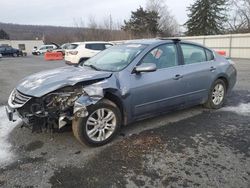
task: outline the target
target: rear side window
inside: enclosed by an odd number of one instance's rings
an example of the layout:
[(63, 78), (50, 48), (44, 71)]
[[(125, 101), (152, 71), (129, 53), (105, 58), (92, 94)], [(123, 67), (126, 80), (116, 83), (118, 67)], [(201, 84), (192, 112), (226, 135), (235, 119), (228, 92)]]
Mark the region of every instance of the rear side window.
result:
[(97, 50), (101, 51), (106, 49), (105, 44), (96, 43), (94, 44), (87, 44), (86, 43), (85, 48), (93, 50)]
[(188, 44), (181, 44), (181, 46), (184, 58), (184, 63), (186, 64), (190, 64), (202, 62), (208, 61), (206, 59), (206, 56), (204, 48), (194, 45)]
[(206, 51), (207, 61), (215, 60), (214, 59), (214, 57), (213, 52), (207, 49), (204, 51)]

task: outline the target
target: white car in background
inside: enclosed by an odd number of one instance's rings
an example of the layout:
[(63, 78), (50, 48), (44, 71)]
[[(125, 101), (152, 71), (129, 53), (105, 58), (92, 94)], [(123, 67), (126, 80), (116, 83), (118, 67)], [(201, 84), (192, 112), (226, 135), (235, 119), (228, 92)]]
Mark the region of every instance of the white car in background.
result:
[(59, 48), (57, 46), (53, 44), (48, 44), (50, 45), (43, 45), (38, 48), (36, 47), (35, 46), (32, 52), (33, 55), (40, 55), (45, 53), (49, 51), (54, 51), (52, 50)]
[(81, 42), (71, 43), (71, 45), (65, 51), (65, 60), (66, 64), (72, 65), (81, 63), (92, 57), (101, 51), (113, 46), (113, 44), (108, 42), (100, 41), (94, 41), (96, 42), (90, 41), (92, 42)]

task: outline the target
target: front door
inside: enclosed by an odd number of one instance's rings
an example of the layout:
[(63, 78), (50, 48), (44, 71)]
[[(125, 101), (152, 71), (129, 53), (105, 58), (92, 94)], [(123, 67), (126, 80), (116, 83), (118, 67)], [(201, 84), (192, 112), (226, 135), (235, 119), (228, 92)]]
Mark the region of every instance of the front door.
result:
[(178, 105), (180, 105), (184, 102), (183, 95), (185, 95), (185, 85), (182, 81), (182, 76), (180, 72), (182, 68), (179, 64), (177, 50), (175, 44), (169, 43), (157, 47), (151, 51), (142, 59), (140, 63), (155, 63), (158, 69), (154, 72), (144, 73), (135, 73), (131, 74), (130, 78), (131, 94), (132, 99), (131, 104), (132, 104), (131, 109), (133, 114), (136, 118), (145, 117), (150, 114), (153, 114), (165, 109)]

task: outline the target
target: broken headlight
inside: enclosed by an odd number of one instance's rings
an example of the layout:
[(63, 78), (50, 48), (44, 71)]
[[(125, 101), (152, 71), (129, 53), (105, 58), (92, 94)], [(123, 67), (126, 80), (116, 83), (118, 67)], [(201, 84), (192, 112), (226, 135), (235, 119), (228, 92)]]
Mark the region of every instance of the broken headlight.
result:
[(82, 88), (83, 87), (76, 88), (70, 87), (66, 87), (68, 88), (64, 88), (57, 91), (49, 94), (44, 97), (44, 101), (46, 106), (49, 108), (54, 108), (52, 107), (60, 108), (60, 110), (65, 110), (73, 106), (75, 102), (84, 92)]

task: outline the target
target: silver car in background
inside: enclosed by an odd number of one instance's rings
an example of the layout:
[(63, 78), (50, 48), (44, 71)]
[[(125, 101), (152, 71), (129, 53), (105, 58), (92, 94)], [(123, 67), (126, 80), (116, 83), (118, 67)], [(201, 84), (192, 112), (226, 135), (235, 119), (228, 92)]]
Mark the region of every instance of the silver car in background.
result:
[(13, 91), (10, 96), (6, 109), (8, 117), (12, 122), (14, 114), (18, 114), (26, 124), (31, 126), (35, 129), (39, 129), (48, 128), (53, 129), (60, 128), (67, 124), (72, 124), (73, 133), (80, 142), (95, 146), (99, 146), (108, 143), (117, 133), (122, 125), (126, 125), (136, 121), (152, 117), (160, 114), (187, 107), (202, 104), (206, 107), (213, 109), (217, 109), (223, 106), (227, 93), (231, 91), (235, 84), (237, 72), (232, 61), (230, 61), (204, 46), (176, 39), (154, 39), (146, 40), (130, 41), (124, 44), (114, 46), (99, 53), (77, 67), (69, 66), (48, 71), (41, 72), (30, 76), (22, 80)]

